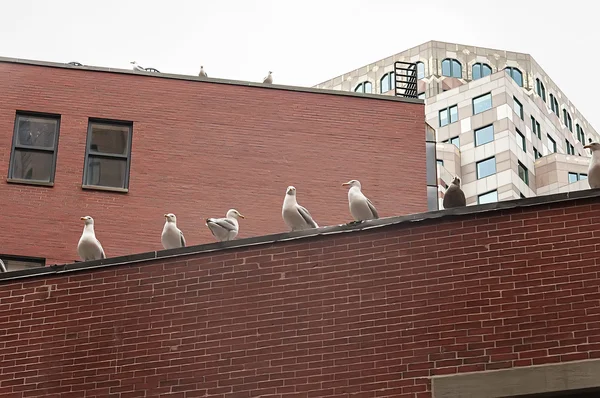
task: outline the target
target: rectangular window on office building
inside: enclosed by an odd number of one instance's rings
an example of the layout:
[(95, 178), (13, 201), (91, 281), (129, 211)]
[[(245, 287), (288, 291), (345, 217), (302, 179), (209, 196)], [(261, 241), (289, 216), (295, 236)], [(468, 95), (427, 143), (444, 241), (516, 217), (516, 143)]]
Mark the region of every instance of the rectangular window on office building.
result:
[(496, 164), (495, 157), (490, 157), (492, 158), (485, 159), (476, 163), (476, 169), (477, 179), (485, 178), (486, 177), (492, 175), (496, 173)]
[(532, 131), (535, 136), (536, 134), (538, 138), (541, 139), (541, 128), (539, 123), (532, 115), (531, 117), (531, 125)]
[(515, 114), (516, 112), (523, 121), (524, 118), (523, 107), (521, 103), (515, 98), (517, 97), (513, 97), (513, 107)]
[(529, 182), (528, 173), (528, 169), (520, 162), (518, 162), (518, 174), (522, 181), (523, 180), (528, 186)]
[(496, 190), (479, 195), (478, 196), (478, 204), (483, 204), (497, 202), (498, 200), (498, 194)]
[(457, 105), (456, 105), (443, 109), (439, 111), (439, 123), (440, 127), (442, 127), (455, 122), (458, 120), (458, 110)]
[(474, 115), (483, 112), (492, 108), (492, 98), (491, 93), (488, 93), (481, 96), (477, 97), (472, 100), (473, 112)]
[(548, 148), (551, 153), (555, 153), (557, 152), (557, 148), (556, 143), (554, 139), (552, 139), (550, 135), (547, 135), (548, 144)]
[(44, 185), (52, 185), (54, 181), (60, 124), (60, 115), (54, 115), (18, 112), (16, 115), (8, 176), (8, 182), (19, 182)]
[(90, 119), (88, 127), (87, 144), (83, 177), (83, 185), (87, 188), (96, 188), (114, 190), (127, 190), (129, 183), (129, 175), (131, 155), (131, 142), (133, 126), (131, 122), (96, 120)]
[(475, 146), (477, 146), (485, 144), (493, 141), (494, 139), (494, 130), (493, 125), (489, 125), (475, 130)]
[(517, 144), (525, 153), (526, 151), (526, 142), (525, 137), (517, 128), (516, 130), (516, 136)]

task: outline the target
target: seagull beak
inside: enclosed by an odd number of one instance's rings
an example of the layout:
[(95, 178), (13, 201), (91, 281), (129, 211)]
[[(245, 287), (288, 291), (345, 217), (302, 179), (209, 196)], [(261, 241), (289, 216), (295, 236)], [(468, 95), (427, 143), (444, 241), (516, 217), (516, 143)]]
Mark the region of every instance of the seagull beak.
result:
[(350, 185), (350, 184), (346, 182), (347, 183), (342, 183), (341, 186), (346, 186)]
[(588, 149), (592, 148), (590, 146), (590, 144), (586, 144), (588, 145), (584, 145), (583, 148)]
[(85, 220), (85, 217), (81, 217), (80, 220)]
[(166, 214), (164, 214), (165, 219), (167, 217), (169, 216)]
[(239, 214), (239, 218), (240, 217), (243, 219), (245, 219), (245, 216), (241, 214)]

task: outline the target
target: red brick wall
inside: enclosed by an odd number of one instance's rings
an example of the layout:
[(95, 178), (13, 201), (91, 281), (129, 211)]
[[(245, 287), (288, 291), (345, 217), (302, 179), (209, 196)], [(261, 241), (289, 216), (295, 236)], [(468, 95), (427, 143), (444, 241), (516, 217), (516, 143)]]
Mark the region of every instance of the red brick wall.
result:
[[(360, 179), (367, 195), (373, 200), (382, 217), (426, 211), (425, 146), (424, 105), (381, 100), (129, 75), (0, 63), (0, 165), (0, 239), (3, 245), (0, 253), (47, 257), (50, 264), (77, 260), (76, 246), (83, 227), (79, 217), (89, 214), (96, 219), (96, 232), (109, 257), (161, 249), (160, 236), (166, 212), (174, 212), (190, 246), (215, 240), (202, 221), (207, 217), (222, 216), (233, 206), (248, 218), (241, 223), (240, 238), (285, 231), (286, 227), (281, 218), (281, 207), (287, 185), (297, 186), (299, 202), (308, 208), (321, 226), (350, 222), (346, 190), (339, 185), (353, 178)], [(16, 109), (62, 114), (55, 184), (53, 188), (6, 184)], [(129, 194), (85, 190), (81, 189), (88, 117), (134, 121)], [(132, 227), (139, 231), (132, 237)]]
[(430, 377), (435, 375), (479, 371), (600, 357), (600, 225), (600, 200), (596, 198), (396, 225), (373, 231), (362, 231), (176, 258), (91, 271), (3, 283), (0, 287), (0, 395), (8, 397), (83, 397), (145, 397), (384, 397), (431, 398)]

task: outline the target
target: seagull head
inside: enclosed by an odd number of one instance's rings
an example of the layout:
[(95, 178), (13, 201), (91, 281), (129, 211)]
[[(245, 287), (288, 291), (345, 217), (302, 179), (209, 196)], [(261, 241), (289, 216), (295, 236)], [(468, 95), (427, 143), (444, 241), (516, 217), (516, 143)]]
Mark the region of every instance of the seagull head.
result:
[(596, 142), (590, 142), (590, 143), (584, 146), (583, 148), (590, 149), (590, 151), (594, 152), (595, 151), (600, 150), (600, 143)]
[(460, 187), (461, 180), (459, 180), (461, 179), (457, 176), (456, 175), (452, 181), (452, 184), (456, 185)]
[(295, 196), (296, 192), (296, 188), (293, 186), (288, 186), (286, 192), (287, 195), (290, 195)]
[(240, 218), (244, 219), (245, 217), (235, 209), (231, 209), (226, 213), (226, 217), (229, 218), (233, 218), (237, 219)]
[(358, 180), (354, 180), (354, 179), (342, 184), (342, 186), (356, 187), (361, 188), (361, 184)]
[(171, 222), (176, 223), (176, 216), (172, 213), (167, 213), (169, 214), (164, 214), (164, 216), (166, 220), (166, 222)]
[(93, 225), (94, 223), (94, 219), (90, 216), (85, 216), (80, 218), (82, 220), (83, 220), (85, 225)]

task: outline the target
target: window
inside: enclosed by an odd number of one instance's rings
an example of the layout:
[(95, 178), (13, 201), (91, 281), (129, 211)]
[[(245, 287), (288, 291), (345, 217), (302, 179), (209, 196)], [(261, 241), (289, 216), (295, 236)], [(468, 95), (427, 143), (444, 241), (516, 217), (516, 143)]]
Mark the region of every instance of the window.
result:
[(552, 153), (556, 153), (557, 151), (556, 142), (552, 139), (550, 135), (547, 135), (548, 143), (548, 147), (550, 152)]
[(520, 162), (518, 162), (518, 174), (522, 181), (527, 185), (529, 184), (528, 171), (526, 167)]
[(38, 184), (53, 184), (55, 171), (60, 123), (60, 115), (46, 115), (31, 113), (20, 113), (16, 115), (8, 178), (13, 182), (17, 181)]
[(442, 166), (444, 165), (444, 161), (440, 159), (436, 159), (437, 166), (438, 165)]
[(372, 93), (372, 83), (368, 81), (364, 81), (366, 82), (359, 83), (356, 87), (354, 91), (356, 92), (365, 93)]
[(83, 185), (86, 187), (104, 187), (128, 190), (131, 147), (132, 123), (109, 121), (90, 120), (88, 127), (87, 144), (83, 177)]
[(462, 78), (462, 66), (460, 62), (455, 59), (444, 59), (442, 62), (442, 75), (449, 77)]
[(475, 63), (472, 67), (472, 79), (475, 80), (479, 79), (483, 77), (491, 75), (492, 71), (491, 67), (488, 65), (484, 63)]
[(381, 93), (384, 93), (391, 90), (395, 88), (395, 74), (393, 71), (385, 74), (383, 76), (380, 80), (380, 89)]
[(535, 159), (538, 159), (542, 157), (542, 155), (534, 146), (533, 151)]
[(492, 100), (491, 93), (488, 93), (481, 96), (474, 98), (472, 102), (473, 102), (473, 115), (483, 112), (492, 108)]
[(515, 113), (517, 113), (522, 120), (524, 120), (523, 107), (521, 103), (514, 97), (513, 98), (513, 108)]
[(573, 145), (567, 140), (565, 140), (566, 147), (566, 151), (568, 155), (575, 155), (575, 150)]
[(558, 102), (553, 94), (550, 94), (549, 96), (550, 100), (550, 104), (552, 112), (554, 112), (556, 116), (559, 116), (559, 109)]
[(580, 173), (579, 175), (579, 179), (582, 180), (584, 180), (588, 178), (588, 175), (586, 174)]
[(539, 122), (532, 116), (531, 117), (531, 125), (532, 131), (535, 136), (536, 134), (538, 138), (541, 139), (541, 130)]
[(568, 172), (568, 181), (569, 183), (573, 183), (578, 181), (587, 179), (587, 174), (582, 173), (578, 173)]
[(494, 140), (494, 129), (493, 125), (489, 125), (475, 130), (475, 146), (477, 146), (485, 144), (490, 142)]
[(1, 260), (0, 269), (3, 265), (7, 272), (30, 269), (44, 267), (46, 263), (46, 259), (44, 258), (21, 256), (0, 254), (0, 262)]
[(423, 62), (418, 62), (416, 63), (417, 73), (417, 79), (423, 79), (425, 76), (425, 70)]
[(526, 151), (526, 142), (525, 137), (517, 128), (516, 130), (516, 136), (517, 144), (525, 153)]
[(420, 92), (422, 93), (418, 93), (418, 99), (425, 99), (426, 97), (425, 92)]
[(485, 178), (486, 177), (492, 175), (496, 173), (496, 165), (495, 156), (487, 159), (480, 161), (476, 163), (476, 169), (477, 179)]
[(543, 101), (546, 102), (546, 92), (545, 88), (543, 84), (538, 77), (537, 79), (536, 77), (536, 91)]
[(455, 105), (448, 108), (443, 109), (439, 111), (439, 123), (440, 127), (442, 127), (455, 122), (458, 120), (458, 110), (457, 105)]
[(496, 202), (498, 201), (498, 195), (496, 190), (479, 195), (478, 196), (478, 204), (484, 204)]
[(460, 141), (459, 136), (457, 136), (450, 139), (449, 142), (454, 145), (458, 148), (460, 148)]
[(564, 108), (563, 109), (563, 121), (566, 127), (572, 132), (572, 120), (570, 115), (568, 111)]
[(576, 128), (577, 138), (581, 143), (585, 145), (585, 135), (584, 131), (580, 126), (579, 124), (576, 124)]
[(506, 73), (510, 75), (517, 84), (521, 87), (523, 87), (523, 77), (522, 73), (518, 68), (512, 67), (506, 67), (505, 69)]

